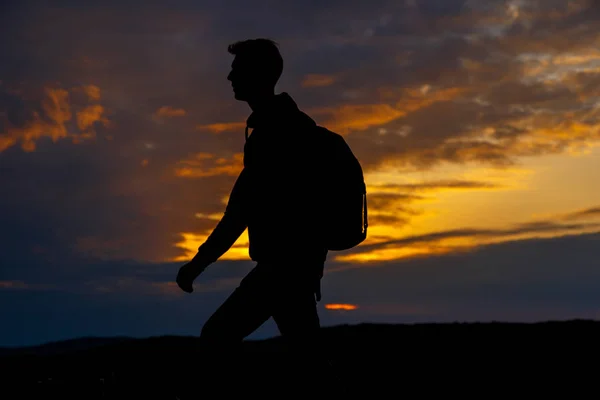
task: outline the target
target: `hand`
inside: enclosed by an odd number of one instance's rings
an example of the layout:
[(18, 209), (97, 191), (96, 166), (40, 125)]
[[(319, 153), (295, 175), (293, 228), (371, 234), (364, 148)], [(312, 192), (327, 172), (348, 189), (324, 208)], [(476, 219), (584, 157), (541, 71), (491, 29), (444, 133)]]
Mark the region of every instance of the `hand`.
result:
[(193, 259), (184, 265), (180, 268), (177, 276), (176, 281), (179, 287), (184, 291), (188, 293), (193, 293), (193, 281), (203, 272), (206, 267), (207, 266), (200, 263), (195, 259)]
[(315, 282), (314, 286), (313, 291), (315, 295), (316, 301), (318, 302), (320, 301), (322, 296), (321, 293), (321, 280), (319, 279), (318, 278)]

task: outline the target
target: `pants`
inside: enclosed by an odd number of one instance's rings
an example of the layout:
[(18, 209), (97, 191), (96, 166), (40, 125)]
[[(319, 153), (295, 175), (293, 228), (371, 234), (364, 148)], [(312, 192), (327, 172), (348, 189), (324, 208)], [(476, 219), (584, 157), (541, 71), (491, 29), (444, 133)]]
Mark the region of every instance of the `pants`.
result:
[[(310, 271), (323, 271), (306, 265), (291, 266), (259, 263), (241, 282), (235, 290), (207, 321), (202, 330), (200, 338), (200, 347), (203, 357), (210, 357), (213, 370), (210, 380), (216, 384), (220, 377), (230, 378), (232, 373), (248, 377), (250, 373), (259, 376), (260, 385), (267, 383), (283, 384), (282, 376), (286, 376), (286, 386), (292, 385), (299, 389), (310, 390), (309, 386), (320, 386), (319, 381), (332, 378), (327, 372), (330, 367), (329, 361), (323, 353), (319, 340), (320, 323), (317, 310), (314, 289), (321, 276)], [(289, 351), (281, 364), (265, 361), (270, 356), (262, 350), (250, 355), (246, 354), (247, 360), (241, 363), (238, 358), (244, 338), (249, 335), (270, 318), (273, 318), (281, 334), (285, 347)], [(249, 385), (256, 385), (255, 381)]]
[(252, 333), (272, 316), (282, 336), (294, 347), (306, 345), (318, 332), (320, 325), (314, 291), (316, 279), (320, 279), (310, 273), (308, 266), (291, 266), (287, 269), (288, 265), (258, 264), (241, 282), (235, 290), (208, 320), (203, 327), (201, 335), (201, 341), (212, 347), (222, 345), (229, 346), (239, 344), (244, 338)]

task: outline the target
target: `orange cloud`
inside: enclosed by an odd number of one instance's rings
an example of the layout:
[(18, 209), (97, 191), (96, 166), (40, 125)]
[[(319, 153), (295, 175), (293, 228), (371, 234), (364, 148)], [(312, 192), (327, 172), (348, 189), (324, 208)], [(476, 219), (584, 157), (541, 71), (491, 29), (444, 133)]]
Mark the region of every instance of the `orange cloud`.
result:
[(216, 134), (229, 131), (239, 130), (243, 130), (246, 126), (246, 122), (234, 122), (230, 123), (218, 123), (206, 125), (198, 125), (196, 129), (203, 130), (207, 130), (211, 132)]
[(186, 111), (184, 109), (178, 108), (174, 108), (170, 106), (163, 106), (156, 111), (155, 114), (156, 117), (181, 117), (186, 115)]
[(331, 310), (342, 310), (346, 311), (355, 310), (359, 307), (357, 305), (349, 304), (327, 304), (326, 303), (325, 308)]
[(196, 178), (213, 176), (218, 175), (227, 175), (234, 176), (239, 174), (243, 167), (243, 153), (236, 153), (230, 158), (216, 157), (208, 153), (198, 153), (192, 159), (180, 161), (183, 166), (175, 169), (175, 175), (179, 177), (190, 178)]
[(77, 122), (79, 129), (83, 132), (89, 132), (90, 128), (97, 122), (101, 122), (105, 126), (109, 126), (109, 122), (107, 118), (103, 116), (105, 111), (102, 105), (97, 104), (95, 105), (91, 105), (86, 107), (81, 111), (77, 113)]
[(83, 90), (87, 95), (90, 100), (99, 101), (101, 96), (100, 95), (100, 88), (94, 85), (86, 85), (88, 86), (83, 86)]
[(329, 86), (335, 82), (335, 77), (328, 75), (314, 74), (310, 74), (305, 76), (302, 82), (302, 87), (318, 87)]
[(399, 110), (387, 104), (366, 104), (364, 105), (344, 105), (337, 108), (320, 111), (329, 114), (329, 117), (325, 123), (326, 127), (341, 134), (346, 134), (353, 130), (364, 130), (371, 127), (385, 124), (407, 114), (403, 111)]
[[(352, 131), (363, 130), (387, 124), (410, 113), (429, 106), (437, 102), (449, 101), (456, 98), (466, 92), (466, 88), (452, 88), (436, 89), (429, 86), (423, 86), (418, 88), (398, 90), (386, 88), (379, 88), (379, 94), (382, 99), (394, 100), (394, 104), (383, 103), (342, 105), (337, 107), (319, 108), (307, 110), (308, 114), (315, 117), (324, 116), (325, 120), (324, 126), (341, 134), (346, 134)], [(204, 125), (196, 125), (198, 130), (207, 130), (212, 133), (219, 133), (237, 130), (244, 130), (246, 122), (230, 122)], [(320, 76), (310, 75), (304, 82), (310, 82), (309, 86), (321, 86), (335, 78)]]
[[(406, 115), (406, 112), (397, 109), (387, 104), (364, 104), (362, 105), (345, 105), (323, 109), (319, 109), (309, 110), (307, 114), (316, 116), (321, 115), (325, 115), (327, 119), (324, 125), (341, 134), (345, 134), (353, 130), (363, 130), (375, 126), (386, 124), (402, 116)], [(234, 122), (230, 123), (219, 123), (207, 125), (199, 125), (196, 129), (207, 130), (213, 133), (219, 133), (236, 130), (242, 130), (246, 127), (246, 122)]]
[(0, 152), (10, 147), (11, 147), (17, 143), (17, 139), (15, 137), (11, 137), (3, 135), (0, 135)]
[(408, 114), (431, 105), (437, 102), (448, 101), (457, 97), (467, 90), (462, 88), (452, 88), (435, 90), (428, 86), (397, 92), (393, 89), (379, 88), (381, 98), (398, 99), (393, 105), (387, 103), (352, 105), (344, 105), (322, 109), (309, 110), (309, 114), (324, 115), (326, 119), (324, 125), (330, 129), (341, 134), (347, 134), (352, 131), (363, 130), (387, 124)]
[[(44, 137), (50, 137), (54, 143), (61, 139), (70, 138), (76, 143), (95, 136), (93, 129), (94, 123), (99, 122), (105, 126), (109, 126), (109, 121), (104, 115), (104, 109), (100, 104), (89, 105), (75, 113), (80, 132), (69, 132), (69, 124), (73, 116), (73, 106), (70, 102), (69, 93), (66, 89), (45, 87), (44, 96), (41, 103), (41, 113), (37, 111), (32, 112), (31, 118), (21, 126), (16, 126), (7, 121), (5, 134), (0, 135), (0, 152), (20, 142), (23, 150), (29, 152), (36, 151), (36, 141)], [(96, 99), (100, 96), (98, 87), (88, 85), (84, 90), (90, 99)], [(82, 88), (74, 88), (74, 92)]]

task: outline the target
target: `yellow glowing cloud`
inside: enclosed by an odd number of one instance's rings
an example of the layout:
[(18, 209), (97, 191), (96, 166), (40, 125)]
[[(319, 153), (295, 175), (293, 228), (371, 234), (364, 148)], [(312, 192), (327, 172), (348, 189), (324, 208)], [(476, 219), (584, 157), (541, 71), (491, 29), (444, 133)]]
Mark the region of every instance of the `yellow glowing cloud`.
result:
[[(439, 255), (473, 250), (478, 246), (536, 238), (550, 238), (572, 234), (592, 233), (600, 231), (600, 224), (594, 224), (587, 227), (576, 225), (574, 228), (568, 224), (561, 228), (560, 224), (549, 226), (547, 230), (537, 228), (533, 223), (530, 230), (523, 228), (523, 233), (518, 233), (519, 229), (509, 230), (484, 230), (480, 233), (476, 229), (471, 232), (459, 233), (454, 237), (440, 238), (405, 244), (392, 244), (379, 248), (348, 254), (343, 254), (336, 257), (336, 261), (356, 263), (355, 267), (363, 263), (399, 260), (423, 256)], [(341, 269), (353, 268), (347, 266)]]
[(183, 160), (178, 163), (184, 165), (175, 169), (175, 175), (179, 177), (189, 178), (210, 177), (208, 176), (223, 175), (235, 176), (240, 173), (243, 167), (243, 153), (236, 153), (230, 158), (216, 157), (208, 153), (197, 153), (194, 158), (187, 160)]
[[(600, 157), (600, 147), (590, 147), (588, 154), (574, 157), (565, 152), (523, 159), (518, 166), (496, 168), (459, 164), (447, 164), (442, 167), (424, 171), (408, 171), (393, 167), (391, 162), (387, 167), (365, 173), (369, 194), (376, 198), (380, 195), (397, 196), (394, 203), (370, 202), (370, 215), (374, 215), (375, 224), (371, 224), (368, 239), (354, 251), (335, 253), (335, 260), (360, 264), (375, 261), (384, 261), (470, 250), (480, 245), (538, 237), (548, 237), (598, 231), (600, 188), (596, 183)], [(395, 212), (397, 217), (406, 216), (406, 221), (376, 217), (393, 211), (399, 204), (407, 209)], [(538, 137), (564, 136), (558, 128), (538, 131)], [(567, 127), (575, 126), (574, 135), (587, 134), (574, 124), (568, 122)], [(448, 231), (452, 235), (437, 235)]]
[(466, 235), (464, 236), (459, 236), (412, 242), (407, 244), (392, 244), (373, 250), (344, 255), (336, 256), (336, 261), (361, 263), (376, 261), (379, 262), (405, 259), (423, 256), (429, 256), (460, 252), (469, 250), (479, 245), (492, 242), (490, 241), (477, 240), (474, 237)]
[(212, 214), (196, 213), (195, 216), (196, 218), (201, 219), (206, 219), (211, 220), (218, 221), (222, 218), (223, 214), (214, 213)]
[[(182, 238), (183, 239), (175, 244), (176, 247), (182, 249), (185, 253), (171, 261), (187, 261), (195, 256), (200, 245), (204, 243), (210, 233), (210, 232), (201, 234), (188, 232), (179, 233)], [(248, 238), (247, 229), (234, 244), (229, 251), (227, 251), (219, 260), (249, 260), (248, 247), (249, 242)]]

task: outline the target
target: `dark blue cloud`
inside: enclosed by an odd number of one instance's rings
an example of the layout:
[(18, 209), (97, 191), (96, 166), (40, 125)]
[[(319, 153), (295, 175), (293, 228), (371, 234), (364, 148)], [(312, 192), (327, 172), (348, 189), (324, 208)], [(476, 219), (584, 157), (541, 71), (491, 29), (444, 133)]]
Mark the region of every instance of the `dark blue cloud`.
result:
[[(545, 239), (532, 239), (485, 246), (470, 252), (418, 259), (373, 264), (364, 267), (342, 270), (343, 264), (329, 263), (323, 283), (323, 299), (319, 306), (323, 326), (367, 321), (384, 322), (465, 321), (487, 320), (532, 321), (547, 319), (595, 318), (600, 305), (600, 273), (596, 261), (600, 255), (600, 233)], [(0, 345), (30, 344), (85, 335), (126, 335), (145, 336), (167, 334), (197, 335), (204, 322), (231, 292), (251, 267), (252, 263), (219, 261), (198, 278), (194, 295), (166, 295), (144, 292), (142, 287), (150, 281), (171, 281), (178, 268), (176, 264), (152, 265), (106, 262), (89, 266), (61, 290), (30, 290), (0, 289), (0, 316), (9, 328), (0, 333)], [(126, 277), (134, 279), (127, 290), (108, 292), (91, 290), (95, 286), (83, 284), (89, 281), (101, 282), (108, 285)], [(46, 282), (55, 283), (66, 275), (40, 264), (37, 270)], [(323, 309), (325, 303), (347, 303), (359, 305), (356, 311), (344, 312)], [(252, 337), (263, 337), (278, 334), (271, 320)], [(223, 279), (230, 279), (230, 284), (213, 291), (201, 291)]]
[[(489, 320), (498, 318), (537, 320), (536, 310), (556, 309), (555, 318), (565, 318), (564, 310), (569, 310), (575, 315), (580, 313), (595, 312), (600, 304), (600, 296), (596, 282), (600, 281), (600, 271), (597, 267), (599, 233), (546, 239), (530, 239), (485, 246), (463, 253), (384, 263), (367, 267), (343, 271), (331, 275), (326, 292), (332, 293), (326, 299), (333, 302), (398, 304), (417, 305), (432, 312), (435, 318), (443, 320), (458, 320), (473, 319), (474, 314)], [(528, 317), (520, 316), (521, 309), (529, 312)], [(341, 290), (346, 296), (335, 296)]]

